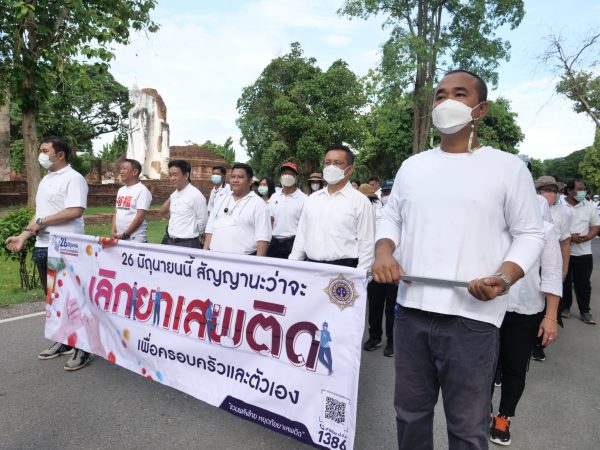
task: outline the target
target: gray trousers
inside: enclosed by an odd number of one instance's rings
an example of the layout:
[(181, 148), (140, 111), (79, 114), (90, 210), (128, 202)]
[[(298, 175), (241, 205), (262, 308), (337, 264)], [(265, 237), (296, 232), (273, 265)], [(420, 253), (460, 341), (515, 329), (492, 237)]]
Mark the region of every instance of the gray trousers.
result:
[(433, 421), (434, 409), (441, 388), (447, 425), (449, 449), (487, 449), (490, 419), (491, 387), (498, 355), (499, 329), (491, 324), (461, 317), (427, 312), (398, 305), (394, 327), (395, 366), (396, 370), (395, 389), (395, 403), (398, 439), (398, 449), (433, 449)]

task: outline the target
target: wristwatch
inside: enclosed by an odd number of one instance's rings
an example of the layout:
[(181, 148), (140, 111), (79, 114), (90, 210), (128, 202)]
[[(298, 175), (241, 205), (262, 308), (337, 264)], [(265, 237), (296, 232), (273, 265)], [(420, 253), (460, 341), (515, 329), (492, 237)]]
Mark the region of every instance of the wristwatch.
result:
[(125, 233), (122, 234), (122, 239), (124, 240), (128, 240), (130, 239), (130, 235)]
[(503, 273), (499, 272), (493, 275), (498, 276), (499, 276), (502, 280), (504, 284), (504, 291), (497, 295), (500, 295), (498, 296), (506, 295), (509, 291), (511, 286), (511, 282), (509, 278)]
[(35, 223), (41, 228), (44, 228), (46, 226), (43, 222), (42, 218), (38, 218)]

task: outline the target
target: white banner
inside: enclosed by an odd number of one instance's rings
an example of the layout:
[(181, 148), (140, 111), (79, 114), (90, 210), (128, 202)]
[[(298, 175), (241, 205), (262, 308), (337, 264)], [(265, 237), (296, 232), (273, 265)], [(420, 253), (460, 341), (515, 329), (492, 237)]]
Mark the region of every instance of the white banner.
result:
[[(88, 236), (65, 233), (50, 236), (46, 337), (89, 351), (141, 375), (177, 389), (238, 416), (317, 447), (345, 450), (353, 447), (362, 338), (366, 303), (366, 276), (363, 270), (337, 266), (249, 256), (232, 255), (178, 247), (136, 243), (101, 239)], [(135, 306), (131, 298), (137, 289)]]

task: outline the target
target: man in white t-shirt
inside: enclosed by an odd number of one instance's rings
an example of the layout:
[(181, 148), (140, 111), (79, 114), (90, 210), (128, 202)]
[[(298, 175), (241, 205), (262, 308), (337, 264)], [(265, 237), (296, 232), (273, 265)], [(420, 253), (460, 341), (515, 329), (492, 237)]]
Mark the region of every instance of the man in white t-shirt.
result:
[(112, 237), (118, 239), (131, 240), (144, 243), (147, 242), (147, 227), (146, 214), (150, 207), (152, 200), (152, 195), (146, 186), (140, 182), (139, 178), (141, 171), (141, 165), (137, 160), (131, 159), (126, 159), (121, 163), (120, 174), (121, 180), (124, 185), (119, 190), (117, 194), (116, 207), (116, 213), (113, 217), (112, 222)]
[[(523, 277), (539, 258), (544, 244), (543, 224), (531, 175), (520, 159), (508, 153), (480, 145), (477, 139), (478, 124), (488, 111), (487, 87), (480, 77), (470, 72), (460, 70), (447, 73), (438, 84), (434, 96), (433, 123), (440, 132), (441, 146), (418, 154), (404, 161), (396, 176), (390, 197), (377, 224), (375, 258), (372, 270), (375, 282), (396, 284), (404, 274), (443, 280), (469, 281), (468, 289), (446, 281), (400, 283), (394, 333), (394, 346), (396, 373), (395, 407), (397, 416), (398, 447), (402, 449), (433, 448), (433, 409), (442, 390), (450, 448), (487, 448), (490, 422), (491, 386), (498, 356), (499, 328), (505, 315), (510, 286)], [(400, 246), (396, 260), (393, 252)]]
[(252, 190), (253, 178), (253, 170), (249, 165), (242, 163), (237, 163), (232, 168), (230, 179), (231, 192), (223, 196), (216, 202), (207, 224), (204, 245), (204, 249), (219, 252), (251, 255), (266, 256), (269, 243), (272, 237), (270, 213), (267, 204)]
[(223, 166), (214, 166), (212, 169), (211, 181), (214, 186), (210, 193), (207, 210), (209, 215), (214, 207), (215, 202), (223, 196), (228, 194), (231, 191), (230, 186), (225, 180), (226, 174), (226, 168)]
[(161, 244), (193, 248), (201, 248), (200, 237), (204, 233), (207, 220), (207, 214), (206, 197), (190, 182), (191, 166), (186, 160), (171, 160), (168, 165), (170, 181), (176, 189), (171, 195), (168, 202), (164, 202), (168, 205), (170, 216), (167, 231)]
[[(32, 257), (37, 267), (41, 283), (48, 297), (49, 295), (47, 282), (49, 237), (51, 233), (61, 232), (84, 233), (83, 214), (87, 206), (88, 187), (83, 177), (68, 164), (70, 149), (65, 141), (57, 137), (52, 136), (44, 139), (40, 146), (39, 164), (48, 171), (39, 184), (36, 197), (36, 207), (34, 216), (26, 228), (20, 235), (11, 237), (6, 240), (6, 247), (13, 252), (17, 252), (22, 249), (27, 239), (36, 236), (36, 242)], [(86, 365), (93, 359), (93, 355), (80, 349), (75, 349), (60, 342), (56, 342), (37, 356), (41, 360), (52, 359), (64, 354), (74, 354), (66, 363), (63, 369), (70, 371), (80, 369)]]
[(569, 269), (563, 287), (563, 297), (561, 303), (561, 317), (569, 318), (572, 304), (572, 289), (574, 288), (581, 319), (586, 324), (597, 324), (590, 311), (591, 285), (590, 279), (593, 271), (593, 259), (591, 242), (600, 230), (600, 219), (594, 204), (586, 200), (586, 186), (582, 179), (572, 179), (566, 185), (566, 196), (563, 202), (564, 207), (572, 213), (571, 224), (571, 239)]
[(298, 168), (296, 164), (292, 162), (284, 162), (280, 168), (280, 181), (282, 185), (282, 189), (271, 196), (268, 203), (271, 215), (273, 227), (273, 235), (267, 256), (271, 257), (287, 259), (292, 249), (304, 203), (307, 196), (296, 186), (296, 182), (298, 175)]

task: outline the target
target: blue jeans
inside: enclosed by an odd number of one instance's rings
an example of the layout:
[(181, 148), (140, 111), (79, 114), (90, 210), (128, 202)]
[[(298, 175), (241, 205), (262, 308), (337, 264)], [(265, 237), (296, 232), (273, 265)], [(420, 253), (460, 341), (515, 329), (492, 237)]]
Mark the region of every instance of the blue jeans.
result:
[(32, 253), (32, 259), (36, 265), (41, 285), (45, 292), (47, 293), (47, 269), (48, 251), (48, 247), (35, 247)]
[(318, 359), (328, 370), (330, 374), (332, 371), (332, 362), (331, 349), (329, 348), (320, 347), (319, 350)]
[(395, 387), (395, 406), (399, 449), (433, 449), (433, 421), (434, 409), (441, 388), (447, 425), (449, 449), (487, 449), (491, 396), (490, 386), (492, 382), (498, 355), (499, 329), (491, 324), (461, 317), (427, 312), (398, 305), (394, 329), (395, 366), (396, 370)]

